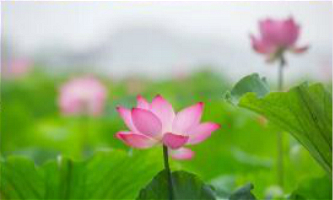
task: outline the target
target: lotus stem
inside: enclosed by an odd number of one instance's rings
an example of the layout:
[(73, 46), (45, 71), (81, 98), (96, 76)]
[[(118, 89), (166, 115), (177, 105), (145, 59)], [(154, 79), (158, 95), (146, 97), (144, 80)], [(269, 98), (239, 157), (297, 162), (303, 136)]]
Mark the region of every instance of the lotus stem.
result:
[(165, 169), (167, 173), (168, 182), (168, 186), (169, 200), (173, 200), (173, 187), (171, 173), (169, 165), (168, 154), (168, 150), (167, 146), (163, 145), (163, 151), (164, 163)]
[[(281, 132), (277, 132), (277, 155), (278, 153), (277, 160), (277, 168), (278, 174), (277, 172), (278, 180), (278, 184), (279, 184), (281, 188), (283, 188), (284, 182), (284, 170), (283, 151), (283, 133)], [(285, 67), (286, 63), (286, 62), (283, 56), (281, 56), (279, 68), (278, 66), (278, 91), (283, 91), (283, 68)]]
[(286, 63), (285, 58), (282, 56), (280, 60), (280, 64), (278, 68), (278, 91), (283, 91), (283, 68), (285, 67)]
[(89, 117), (84, 115), (82, 115), (79, 120), (80, 132), (80, 140), (81, 138), (80, 145), (80, 153), (82, 158), (84, 158), (86, 155), (88, 148), (88, 139), (87, 141), (89, 134), (89, 128), (90, 130), (89, 123)]

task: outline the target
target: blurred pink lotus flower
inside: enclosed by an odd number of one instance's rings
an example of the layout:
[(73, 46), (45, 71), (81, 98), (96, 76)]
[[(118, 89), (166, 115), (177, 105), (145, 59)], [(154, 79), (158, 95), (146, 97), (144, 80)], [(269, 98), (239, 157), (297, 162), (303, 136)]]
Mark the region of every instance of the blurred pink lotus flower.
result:
[(259, 22), (260, 37), (256, 37), (251, 34), (252, 45), (254, 50), (259, 53), (267, 56), (267, 61), (270, 62), (274, 61), (277, 59), (283, 59), (283, 55), (285, 51), (290, 51), (294, 53), (301, 53), (305, 52), (308, 48), (308, 46), (304, 46), (300, 47), (296, 46), (296, 42), (299, 36), (300, 28), (294, 21), (291, 17), (289, 19), (283, 20), (279, 20), (267, 19)]
[(5, 78), (19, 78), (24, 76), (29, 73), (33, 65), (33, 64), (30, 60), (22, 58), (20, 59), (15, 59), (5, 62), (2, 63), (3, 67), (3, 69), (2, 71)]
[(105, 86), (98, 80), (92, 77), (78, 77), (80, 78), (75, 78), (66, 83), (60, 88), (59, 105), (63, 113), (67, 115), (72, 115), (85, 114), (94, 116), (98, 116), (103, 112), (105, 101), (107, 97), (107, 90)]
[(137, 107), (129, 109), (120, 106), (116, 109), (130, 130), (117, 132), (115, 136), (126, 144), (134, 148), (145, 149), (160, 144), (167, 146), (169, 150), (169, 154), (175, 159), (191, 159), (195, 153), (189, 149), (183, 146), (200, 143), (209, 137), (212, 132), (220, 128), (220, 125), (215, 123), (210, 122), (200, 123), (203, 110), (203, 103), (201, 102), (186, 108), (176, 114), (173, 109), (172, 105), (160, 95), (157, 95), (149, 104), (140, 94), (137, 98)]

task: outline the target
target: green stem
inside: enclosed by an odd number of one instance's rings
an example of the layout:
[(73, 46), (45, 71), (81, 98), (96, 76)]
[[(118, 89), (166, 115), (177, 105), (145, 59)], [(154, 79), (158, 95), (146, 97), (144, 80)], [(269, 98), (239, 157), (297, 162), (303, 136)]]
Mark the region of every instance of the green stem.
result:
[(278, 70), (278, 91), (282, 91), (283, 89), (283, 68), (285, 67), (286, 63), (286, 62), (283, 56), (282, 56), (280, 60), (280, 64)]
[(164, 144), (163, 146), (163, 151), (164, 163), (165, 169), (167, 173), (168, 183), (169, 199), (169, 200), (173, 200), (173, 191), (172, 180), (171, 173), (169, 165), (168, 156), (168, 149)]
[(277, 132), (277, 141), (278, 159), (277, 163), (278, 175), (278, 183), (283, 189), (284, 181), (284, 170), (283, 153), (283, 133), (281, 132)]
[(81, 141), (80, 148), (82, 158), (84, 158), (86, 154), (86, 152), (88, 148), (88, 144), (89, 128), (89, 120), (88, 116), (82, 115), (80, 118), (79, 127), (80, 125), (80, 135)]
[[(277, 150), (278, 155), (277, 160), (278, 179), (278, 183), (283, 189), (284, 181), (284, 171), (283, 152), (283, 134), (282, 132), (278, 132), (277, 135)], [(280, 63), (278, 71), (278, 89), (280, 92), (283, 91), (283, 68), (284, 68), (286, 63), (285, 60), (283, 56), (281, 56)]]

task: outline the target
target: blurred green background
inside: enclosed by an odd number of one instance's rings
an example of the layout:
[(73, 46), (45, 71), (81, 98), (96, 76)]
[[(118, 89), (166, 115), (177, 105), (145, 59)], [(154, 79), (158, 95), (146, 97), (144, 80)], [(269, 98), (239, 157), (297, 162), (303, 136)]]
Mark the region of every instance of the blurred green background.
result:
[(184, 76), (155, 81), (137, 77), (118, 80), (102, 76), (98, 77), (108, 89), (108, 96), (104, 113), (98, 117), (83, 117), (65, 116), (60, 112), (57, 102), (60, 86), (74, 76), (54, 76), (39, 70), (35, 70), (22, 77), (10, 79), (2, 79), (1, 144), (1, 156), (20, 155), (32, 158), (39, 165), (60, 155), (65, 155), (77, 160), (81, 160), (91, 156), (94, 152), (109, 149), (120, 149), (129, 153), (145, 151), (156, 151), (156, 159), (162, 163), (162, 149), (157, 147), (149, 150), (132, 150), (113, 136), (118, 131), (127, 129), (116, 111), (116, 106), (121, 105), (129, 108), (136, 105), (136, 95), (140, 94), (151, 100), (156, 94), (160, 94), (170, 101), (177, 112), (182, 108), (200, 101), (205, 103), (203, 121), (213, 121), (221, 124), (222, 128), (217, 131), (206, 141), (192, 147), (196, 154), (192, 160), (182, 161), (171, 160), (172, 170), (183, 169), (198, 174), (203, 180), (211, 183), (219, 188), (234, 189), (248, 182), (255, 184), (254, 194), (261, 198), (291, 193), (298, 185), (314, 178), (325, 177), (325, 173), (304, 148), (288, 134), (284, 132), (284, 165), (285, 173), (283, 189), (277, 186), (276, 156), (277, 152), (276, 141), (276, 134), (279, 130), (262, 117), (248, 111), (233, 106), (223, 101), (223, 93), (233, 85), (229, 80), (211, 71), (198, 71)]

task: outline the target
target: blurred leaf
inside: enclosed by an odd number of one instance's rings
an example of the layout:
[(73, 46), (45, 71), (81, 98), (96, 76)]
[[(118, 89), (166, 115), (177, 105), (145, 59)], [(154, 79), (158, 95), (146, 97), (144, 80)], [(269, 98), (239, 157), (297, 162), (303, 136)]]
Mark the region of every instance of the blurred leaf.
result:
[(240, 188), (234, 192), (229, 196), (229, 200), (255, 200), (256, 198), (251, 192), (252, 189), (254, 188), (252, 184), (250, 183), (249, 183), (244, 186)]
[(306, 200), (306, 198), (298, 194), (294, 193), (292, 195), (287, 198), (290, 200)]
[(267, 83), (265, 78), (260, 78), (258, 74), (253, 74), (243, 78), (234, 86), (230, 92), (228, 90), (225, 94), (225, 99), (226, 99), (230, 102), (236, 105), (238, 104), (241, 97), (246, 93), (251, 92), (255, 93), (258, 97), (263, 97), (270, 92), (269, 87)]
[(232, 176), (222, 176), (212, 181), (211, 184), (214, 186), (216, 195), (218, 196), (218, 199), (233, 200), (255, 200), (256, 198), (251, 192), (251, 191), (254, 187), (251, 183), (247, 183), (247, 184), (239, 188), (233, 192), (231, 192), (235, 186), (235, 178)]
[(234, 176), (232, 175), (223, 175), (221, 176), (216, 178), (210, 181), (210, 184), (214, 187), (215, 191), (215, 193), (218, 197), (226, 199), (230, 196), (230, 191), (234, 190), (234, 189), (236, 186), (236, 181)]
[(289, 198), (291, 200), (300, 200), (313, 199), (328, 200), (332, 199), (332, 180), (329, 178), (325, 176), (326, 177), (319, 178), (315, 178), (301, 182), (298, 188), (293, 192)]
[(36, 121), (47, 116), (54, 116), (57, 110), (56, 97), (56, 83), (53, 78), (44, 74), (35, 74), (35, 76), (30, 76), (23, 79), (15, 80), (4, 80), (1, 89), (2, 96), (1, 100), (2, 106), (1, 120), (0, 149), (3, 152), (16, 150), (19, 148), (30, 147), (32, 141), (30, 136)]
[(272, 92), (264, 96), (263, 96), (267, 90), (266, 82), (257, 75), (255, 74), (242, 79), (241, 81), (237, 83), (234, 89), (226, 95), (226, 99), (233, 102), (238, 102), (238, 106), (243, 107), (263, 115), (273, 122), (292, 134), (311, 154), (330, 175), (332, 172), (332, 98), (330, 93), (326, 90), (322, 84), (316, 84), (309, 86), (305, 83), (291, 89), (287, 92)]
[[(215, 199), (214, 194), (211, 187), (203, 183), (196, 175), (183, 171), (176, 171), (172, 172), (173, 194), (174, 200), (192, 199), (202, 199), (202, 200), (206, 199), (213, 200)], [(169, 200), (168, 191), (167, 173), (166, 173), (165, 169), (157, 174), (154, 178), (145, 188), (141, 190), (139, 195), (137, 199), (143, 200), (152, 199), (162, 199)]]
[(154, 157), (154, 153), (147, 153), (143, 152), (134, 156), (130, 156), (121, 151), (111, 151), (109, 152), (101, 152), (97, 153), (91, 158), (85, 161), (78, 162), (65, 158), (58, 159), (57, 161), (51, 161), (40, 167), (36, 167), (32, 161), (28, 159), (20, 157), (11, 157), (4, 161), (1, 161), (1, 185), (0, 190), (1, 196), (7, 199), (134, 199), (140, 188), (147, 184), (151, 178), (161, 167), (161, 163)]

